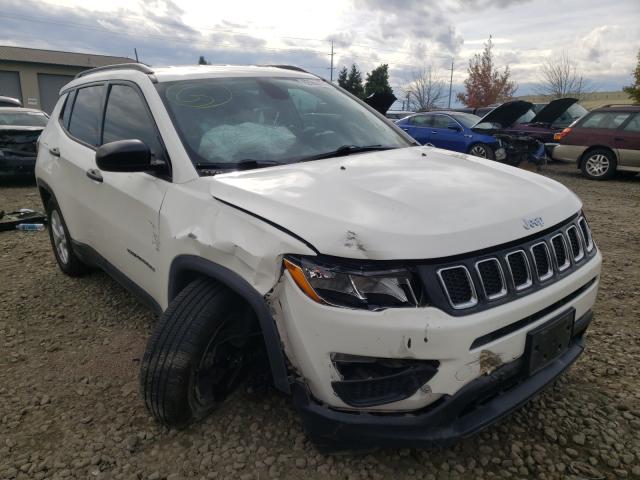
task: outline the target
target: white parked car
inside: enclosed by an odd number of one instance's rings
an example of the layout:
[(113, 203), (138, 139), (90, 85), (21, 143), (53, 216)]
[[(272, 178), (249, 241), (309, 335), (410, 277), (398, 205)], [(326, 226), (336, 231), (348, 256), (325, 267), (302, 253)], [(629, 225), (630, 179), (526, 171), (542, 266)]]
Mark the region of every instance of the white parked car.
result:
[(487, 160), (419, 145), (362, 102), (324, 80), (294, 68), (213, 66), (158, 68), (135, 64), (91, 69), (66, 85), (40, 141), (35, 175), (49, 218), (51, 241), (60, 269), (73, 277), (99, 266), (142, 298), (161, 315), (148, 344), (141, 371), (141, 388), (149, 412), (163, 424), (180, 425), (204, 417), (241, 380), (244, 367), (265, 352), (276, 388), (291, 395), (310, 438), (323, 450), (446, 443), (479, 431), (520, 406), (559, 375), (581, 354), (597, 291), (601, 260), (577, 197), (554, 180)]

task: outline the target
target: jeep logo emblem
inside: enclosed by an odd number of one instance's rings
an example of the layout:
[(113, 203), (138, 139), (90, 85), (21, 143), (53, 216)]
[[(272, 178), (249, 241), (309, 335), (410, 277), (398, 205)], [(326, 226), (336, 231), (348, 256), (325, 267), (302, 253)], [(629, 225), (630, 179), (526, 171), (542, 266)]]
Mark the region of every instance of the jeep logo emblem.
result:
[(522, 219), (523, 223), (523, 228), (526, 230), (534, 229), (535, 228), (544, 226), (544, 222), (542, 218), (543, 217), (537, 217), (533, 218), (524, 218)]

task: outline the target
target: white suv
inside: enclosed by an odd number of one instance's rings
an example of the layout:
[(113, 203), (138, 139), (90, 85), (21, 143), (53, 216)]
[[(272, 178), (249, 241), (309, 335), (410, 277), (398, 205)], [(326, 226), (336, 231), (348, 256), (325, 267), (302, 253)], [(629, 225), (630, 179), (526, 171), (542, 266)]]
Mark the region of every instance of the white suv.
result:
[(246, 365), (266, 355), (276, 389), (291, 394), (309, 437), (322, 449), (446, 443), (478, 431), (518, 407), (564, 371), (580, 355), (597, 292), (601, 261), (576, 195), (548, 178), (479, 158), (418, 145), (391, 122), (343, 90), (298, 68), (279, 66), (214, 66), (157, 68), (128, 64), (90, 70), (66, 85), (40, 141), (36, 172), (38, 184), (49, 217), (52, 246), (61, 270), (74, 277), (97, 265), (149, 303), (161, 315), (148, 344), (141, 371), (141, 389), (149, 412), (163, 424), (180, 425), (201, 418), (220, 403), (240, 378)]

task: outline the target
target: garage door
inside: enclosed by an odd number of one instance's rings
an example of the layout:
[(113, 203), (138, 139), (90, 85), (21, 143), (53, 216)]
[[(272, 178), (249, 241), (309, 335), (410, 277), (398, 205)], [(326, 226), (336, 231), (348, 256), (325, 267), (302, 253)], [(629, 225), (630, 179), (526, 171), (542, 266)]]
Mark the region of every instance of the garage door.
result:
[(22, 96), (19, 75), (19, 73), (14, 71), (0, 71), (0, 96), (6, 96), (19, 99), (22, 103)]
[(46, 74), (38, 74), (38, 80), (40, 96), (40, 101), (41, 109), (50, 114), (52, 111), (59, 97), (59, 92), (62, 87), (73, 79), (74, 76)]

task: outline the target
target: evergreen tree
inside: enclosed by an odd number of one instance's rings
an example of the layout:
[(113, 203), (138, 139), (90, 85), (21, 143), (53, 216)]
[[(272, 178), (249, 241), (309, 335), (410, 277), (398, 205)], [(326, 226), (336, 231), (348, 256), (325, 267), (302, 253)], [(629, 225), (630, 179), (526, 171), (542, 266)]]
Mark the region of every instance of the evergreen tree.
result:
[(637, 56), (638, 61), (634, 73), (632, 74), (635, 80), (634, 84), (623, 88), (623, 91), (627, 93), (636, 103), (640, 103), (640, 49)]
[(387, 93), (391, 94), (394, 92), (389, 84), (388, 64), (382, 64), (368, 73), (364, 89), (365, 89), (365, 98), (375, 93)]
[(348, 74), (348, 70), (346, 66), (344, 66), (339, 72), (337, 79), (338, 85), (342, 88), (347, 88), (347, 84), (348, 84), (347, 80)]
[(345, 89), (354, 95), (360, 98), (364, 98), (364, 88), (361, 74), (355, 64), (353, 63), (348, 75), (346, 84)]
[(210, 63), (206, 61), (205, 57), (201, 55), (199, 58), (198, 63), (198, 65), (209, 65)]

